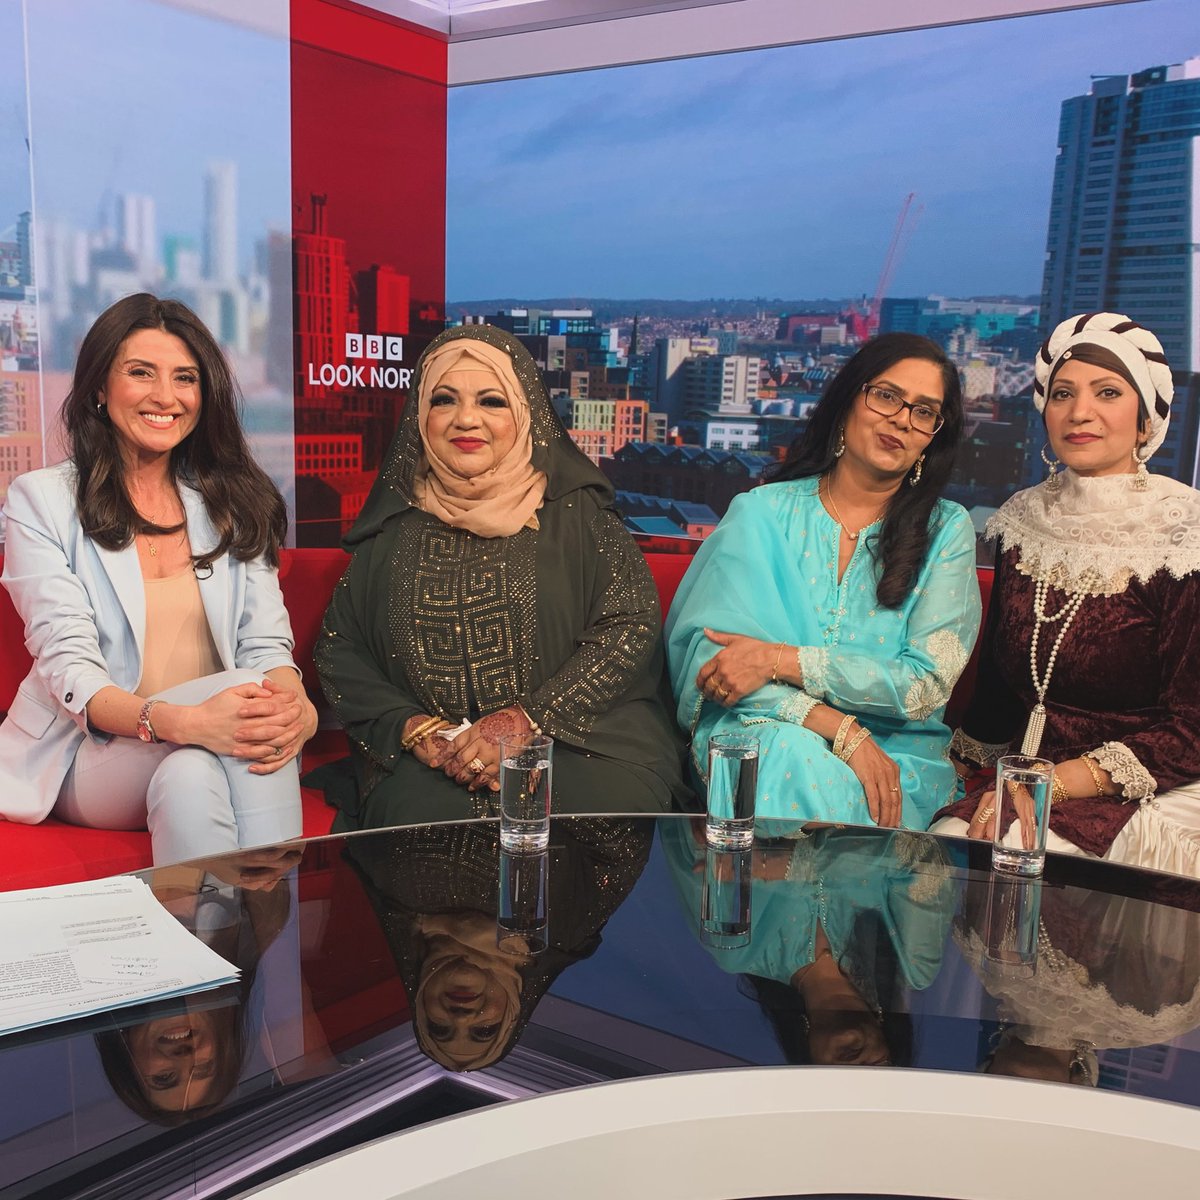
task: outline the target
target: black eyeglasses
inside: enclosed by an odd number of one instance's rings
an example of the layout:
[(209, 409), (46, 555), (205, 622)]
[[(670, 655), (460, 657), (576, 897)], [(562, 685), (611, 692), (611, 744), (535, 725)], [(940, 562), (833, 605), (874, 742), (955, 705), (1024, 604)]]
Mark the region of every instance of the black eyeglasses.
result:
[(896, 392), (889, 388), (872, 384), (865, 384), (862, 389), (867, 407), (877, 414), (890, 417), (898, 414), (903, 409), (908, 409), (912, 426), (917, 430), (930, 436), (934, 435), (944, 425), (944, 418), (940, 411), (924, 403), (911, 403), (906, 401)]

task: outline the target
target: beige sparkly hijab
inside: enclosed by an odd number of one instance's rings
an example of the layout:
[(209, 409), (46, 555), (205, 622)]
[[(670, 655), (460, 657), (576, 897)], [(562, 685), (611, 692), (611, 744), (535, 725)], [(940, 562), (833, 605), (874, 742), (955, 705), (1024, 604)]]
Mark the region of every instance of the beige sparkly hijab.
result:
[[(530, 406), (507, 354), (484, 341), (460, 339), (443, 343), (422, 362), (418, 400), (418, 424), (424, 454), (413, 483), (415, 504), (451, 527), (465, 529), (481, 537), (509, 537), (524, 528), (539, 529), (536, 511), (541, 507), (547, 484), (546, 474), (533, 468)], [(426, 433), (432, 396), (442, 378), (452, 370), (487, 371), (496, 377), (508, 401), (517, 428), (514, 446), (493, 468), (470, 480), (457, 474), (432, 450)]]

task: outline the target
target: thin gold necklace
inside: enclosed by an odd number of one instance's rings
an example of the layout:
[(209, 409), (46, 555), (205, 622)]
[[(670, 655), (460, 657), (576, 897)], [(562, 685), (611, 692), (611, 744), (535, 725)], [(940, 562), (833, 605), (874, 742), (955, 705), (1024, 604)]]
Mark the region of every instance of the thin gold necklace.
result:
[[(158, 547), (149, 532), (142, 531), (141, 535), (145, 540), (148, 552), (151, 558), (158, 556)], [(155, 516), (148, 521), (159, 528), (167, 529), (158, 518)], [(183, 526), (181, 525), (167, 530), (169, 532), (174, 532)], [(142, 516), (140, 508), (137, 508), (138, 515)], [(143, 515), (142, 520), (148, 520)]]
[(826, 475), (823, 479), (825, 486), (825, 497), (836, 521), (851, 541), (856, 541), (862, 532), (878, 520), (878, 514), (868, 523), (855, 531), (851, 531), (842, 518), (832, 494), (831, 481)]

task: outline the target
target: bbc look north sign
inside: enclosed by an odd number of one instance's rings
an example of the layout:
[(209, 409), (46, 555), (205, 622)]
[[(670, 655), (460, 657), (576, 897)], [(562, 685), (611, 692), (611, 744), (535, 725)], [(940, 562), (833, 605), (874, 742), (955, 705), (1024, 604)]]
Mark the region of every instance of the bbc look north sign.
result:
[(345, 334), (345, 362), (339, 363), (307, 364), (307, 382), (314, 386), (350, 388), (363, 387), (390, 389), (407, 389), (411, 383), (412, 369), (400, 365), (403, 359), (403, 337), (395, 335), (356, 332)]

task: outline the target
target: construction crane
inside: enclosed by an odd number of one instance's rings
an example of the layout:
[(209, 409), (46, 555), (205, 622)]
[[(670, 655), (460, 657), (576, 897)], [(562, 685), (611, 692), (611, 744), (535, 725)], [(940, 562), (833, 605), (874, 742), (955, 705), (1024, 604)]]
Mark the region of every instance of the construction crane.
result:
[(905, 197), (901, 205), (893, 233), (885, 257), (874, 295), (865, 312), (869, 336), (873, 336), (878, 332), (881, 303), (900, 260), (923, 211), (923, 205), (915, 204), (917, 194), (910, 192)]

